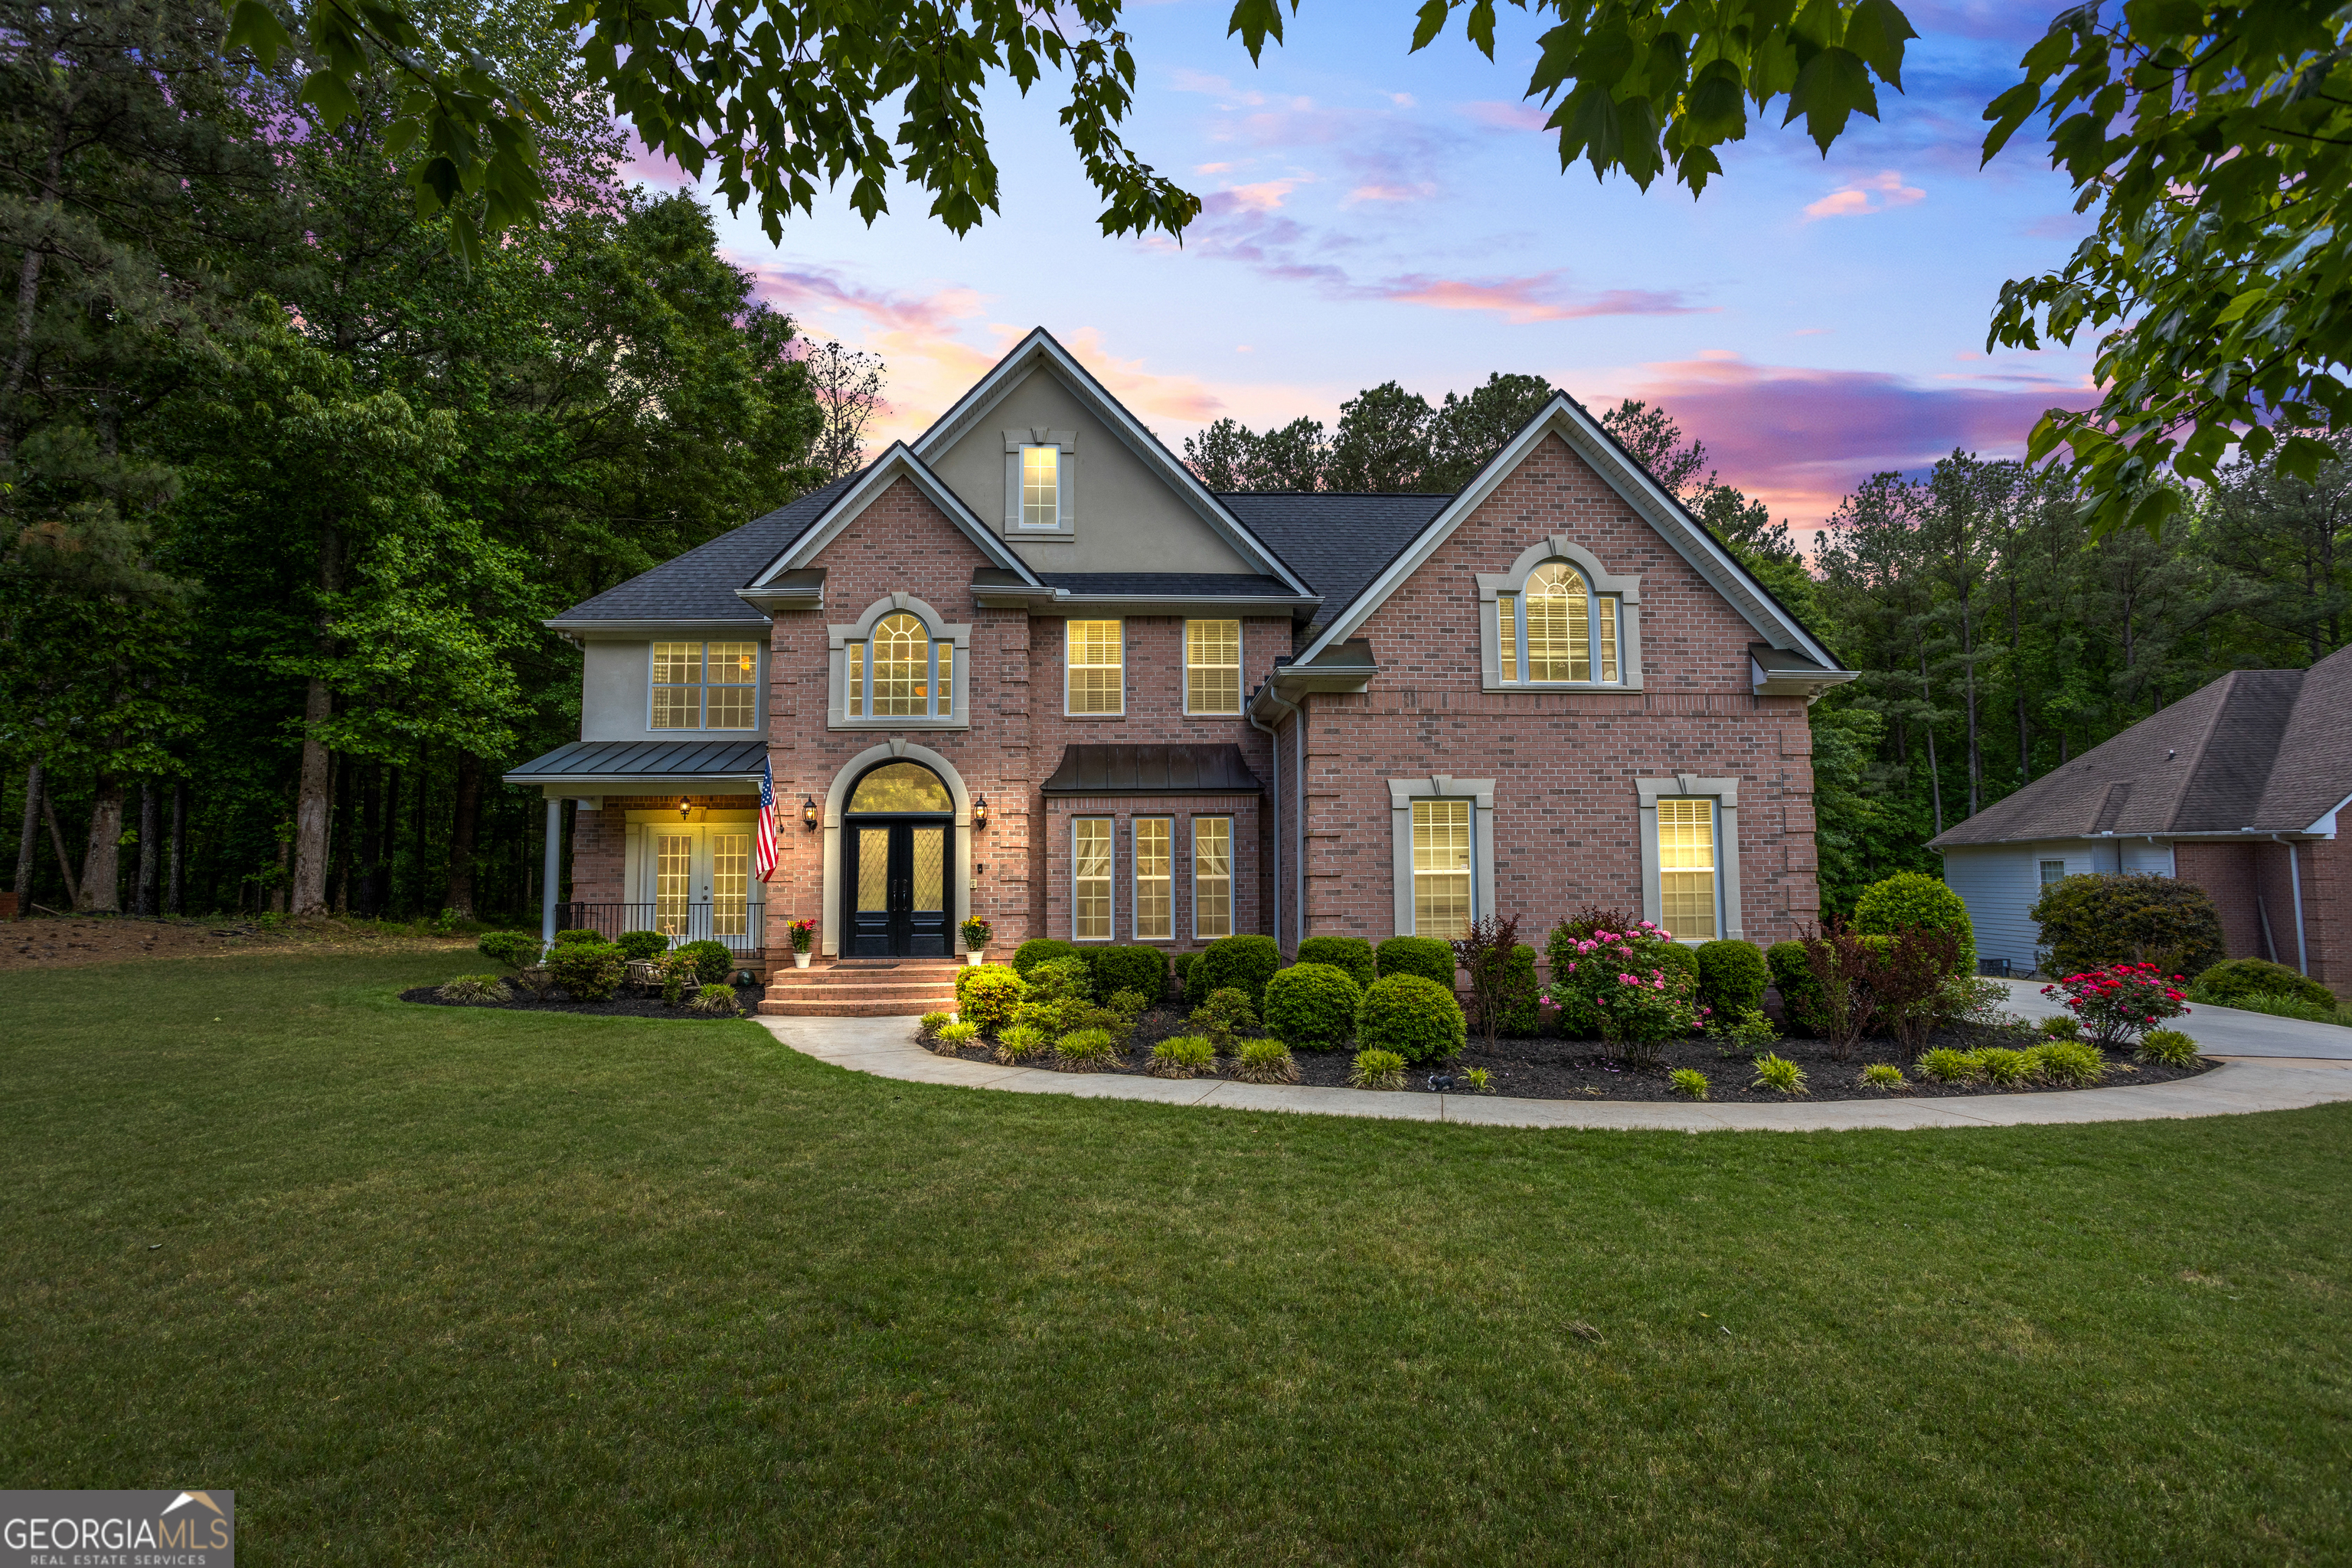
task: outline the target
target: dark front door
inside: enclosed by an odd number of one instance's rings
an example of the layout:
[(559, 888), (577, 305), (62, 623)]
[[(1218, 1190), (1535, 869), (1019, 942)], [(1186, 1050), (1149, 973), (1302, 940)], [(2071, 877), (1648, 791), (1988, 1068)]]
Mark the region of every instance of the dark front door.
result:
[(844, 886), (848, 901), (849, 958), (950, 956), (948, 923), (948, 870), (951, 820), (851, 818), (847, 822)]

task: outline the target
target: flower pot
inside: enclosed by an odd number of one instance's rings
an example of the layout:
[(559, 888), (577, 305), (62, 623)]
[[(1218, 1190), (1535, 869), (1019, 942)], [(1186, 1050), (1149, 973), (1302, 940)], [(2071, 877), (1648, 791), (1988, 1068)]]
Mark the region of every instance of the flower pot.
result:
[(796, 950), (793, 955), (796, 969), (806, 969), (810, 964), (811, 954), (807, 950)]
[(985, 962), (985, 954), (984, 950), (967, 950), (967, 959), (968, 966), (977, 967), (982, 965)]

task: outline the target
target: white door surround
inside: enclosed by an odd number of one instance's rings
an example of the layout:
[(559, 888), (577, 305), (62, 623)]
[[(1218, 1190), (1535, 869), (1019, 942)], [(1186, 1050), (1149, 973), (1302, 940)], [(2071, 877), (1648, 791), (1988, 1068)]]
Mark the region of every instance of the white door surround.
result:
[(831, 784), (824, 807), (822, 856), (823, 876), (819, 952), (827, 956), (839, 957), (842, 876), (841, 826), (849, 791), (859, 776), (876, 763), (898, 759), (917, 762), (932, 770), (950, 791), (954, 812), (950, 911), (952, 952), (963, 952), (960, 925), (969, 916), (971, 866), (971, 796), (957, 769), (940, 753), (903, 739), (894, 739), (863, 750), (842, 765)]

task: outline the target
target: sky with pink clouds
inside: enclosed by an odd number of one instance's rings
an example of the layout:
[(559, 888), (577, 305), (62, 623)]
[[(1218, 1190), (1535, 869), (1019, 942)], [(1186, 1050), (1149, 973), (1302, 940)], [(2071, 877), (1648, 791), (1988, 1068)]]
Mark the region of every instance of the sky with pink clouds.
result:
[(1204, 215), (1182, 240), (1101, 237), (1098, 205), (1055, 121), (1054, 83), (994, 96), (991, 129), (1003, 178), (1003, 213), (960, 240), (924, 216), (927, 203), (903, 187), (870, 229), (835, 195), (769, 245), (751, 213), (717, 215), (726, 248), (807, 331), (880, 353), (889, 368), (883, 439), (918, 432), (1032, 326), (1045, 325), (1171, 446), (1221, 415), (1260, 426), (1307, 414), (1328, 422), (1360, 388), (1392, 379), (1434, 401), (1501, 371), (1543, 374), (1595, 407), (1632, 395), (1661, 403), (1706, 444), (1724, 476), (1805, 527), (1874, 470), (1918, 470), (1955, 447), (2014, 456), (2043, 407), (2088, 404), (2088, 348), (1985, 355), (1986, 323), (2002, 280), (2055, 266), (2088, 227), (2029, 134), (1979, 172), (1980, 113), (2048, 18), (2039, 7), (1914, 4), (1905, 95), (1882, 92), (1883, 122), (1858, 119), (1825, 161), (1798, 130), (1754, 123), (1705, 195), (1560, 169), (1543, 111), (1517, 100), (1534, 58), (1537, 27), (1507, 9), (1492, 65), (1457, 36), (1408, 56), (1414, 5), (1385, 0), (1309, 0), (1258, 68), (1223, 30), (1232, 0), (1172, 0), (1129, 9), (1140, 76), (1129, 145), (1204, 197)]

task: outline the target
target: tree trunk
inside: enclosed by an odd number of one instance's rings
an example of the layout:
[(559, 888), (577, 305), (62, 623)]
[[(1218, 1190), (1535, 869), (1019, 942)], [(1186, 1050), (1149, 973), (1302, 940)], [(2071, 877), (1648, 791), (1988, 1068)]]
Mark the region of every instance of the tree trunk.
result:
[(417, 900), (415, 913), (418, 918), (430, 918), (436, 911), (425, 908), (424, 873), (426, 855), (429, 779), (427, 754), (425, 748), (420, 745), (418, 761), (415, 772), (412, 811), (413, 843), (411, 877)]
[[(331, 785), (330, 757), (320, 733), (333, 713), (333, 696), (323, 677), (315, 675), (309, 681), (296, 817), (291, 909), (297, 918), (325, 915), (331, 833)], [(340, 591), (341, 577), (341, 542), (337, 531), (331, 525), (320, 530), (317, 586), (319, 597), (315, 650), (322, 659), (334, 652), (331, 636), (332, 596)]]
[(42, 812), (67, 893), (68, 907), (79, 907), (79, 889), (55, 813), (53, 802), (45, 792), (42, 802)]
[(184, 913), (184, 877), (188, 792), (185, 780), (174, 779), (172, 809), (171, 845), (168, 865), (168, 882), (164, 912), (176, 917)]
[(120, 840), (122, 830), (123, 791), (120, 780), (102, 773), (98, 778), (79, 894), (75, 906), (78, 910), (100, 912), (120, 912)]
[[(1940, 776), (1937, 763), (1934, 725), (1931, 714), (1923, 717), (1927, 765), (1930, 780), (1937, 834), (1944, 832), (1944, 814), (1940, 793)], [(1923, 702), (1932, 703), (1924, 641), (1919, 652)]]
[(352, 905), (354, 913), (362, 919), (378, 919), (383, 914), (379, 867), (382, 841), (378, 819), (383, 799), (383, 763), (372, 761), (365, 769), (357, 792), (356, 868)]
[(160, 868), (161, 803), (152, 776), (142, 778), (140, 795), (139, 852), (133, 905), (135, 914), (152, 918), (158, 911), (158, 887)]
[(26, 784), (26, 797), (14, 882), (20, 916), (28, 913), (33, 887), (34, 868), (43, 795), (44, 772), (42, 764), (37, 762), (28, 766)]
[(449, 855), (447, 886), (442, 907), (462, 920), (474, 919), (475, 877), (475, 845), (478, 816), (481, 777), (481, 759), (468, 752), (461, 752), (458, 758)]

